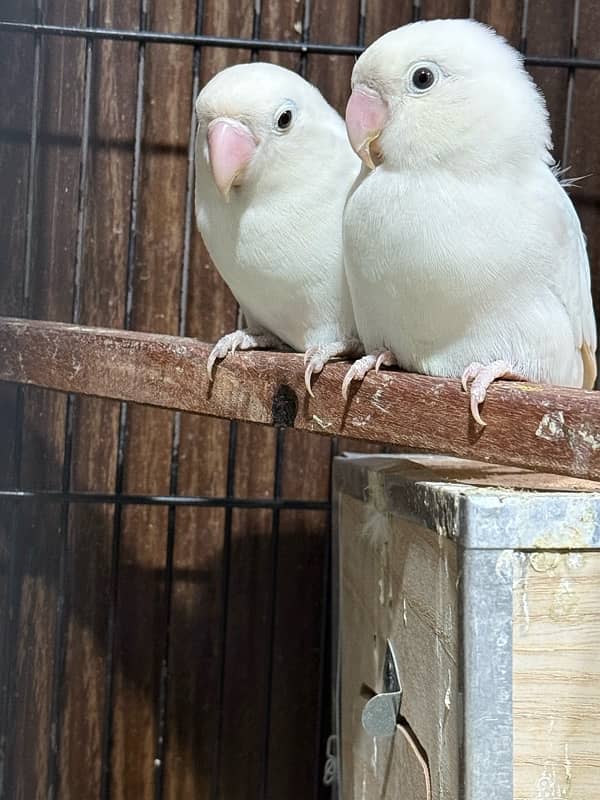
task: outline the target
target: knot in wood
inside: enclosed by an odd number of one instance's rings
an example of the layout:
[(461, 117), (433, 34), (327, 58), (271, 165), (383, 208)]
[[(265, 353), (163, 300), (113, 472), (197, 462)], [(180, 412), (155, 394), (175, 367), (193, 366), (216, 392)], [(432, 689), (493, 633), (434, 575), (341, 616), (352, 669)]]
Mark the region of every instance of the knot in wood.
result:
[(272, 421), (274, 426), (281, 428), (293, 427), (298, 409), (298, 399), (296, 393), (289, 385), (281, 384), (274, 393), (272, 403)]

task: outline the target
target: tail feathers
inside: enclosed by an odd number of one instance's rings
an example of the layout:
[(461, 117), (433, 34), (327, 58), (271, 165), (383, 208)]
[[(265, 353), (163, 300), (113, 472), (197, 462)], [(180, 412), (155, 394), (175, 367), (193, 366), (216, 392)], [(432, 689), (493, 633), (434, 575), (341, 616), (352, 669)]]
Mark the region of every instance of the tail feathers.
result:
[(581, 353), (584, 371), (583, 388), (588, 389), (593, 389), (594, 387), (597, 375), (597, 365), (594, 351), (588, 343), (584, 342), (581, 348)]

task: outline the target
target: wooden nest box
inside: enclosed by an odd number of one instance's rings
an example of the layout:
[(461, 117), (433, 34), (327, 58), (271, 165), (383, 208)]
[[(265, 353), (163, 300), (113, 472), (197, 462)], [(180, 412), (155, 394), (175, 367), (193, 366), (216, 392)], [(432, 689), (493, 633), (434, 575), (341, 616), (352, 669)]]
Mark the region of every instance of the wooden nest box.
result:
[[(340, 800), (574, 800), (600, 796), (600, 493), (598, 484), (434, 456), (338, 457), (335, 466), (337, 608), (336, 625), (339, 632), (338, 685), (338, 754)], [(397, 671), (397, 685), (389, 679), (391, 649)]]

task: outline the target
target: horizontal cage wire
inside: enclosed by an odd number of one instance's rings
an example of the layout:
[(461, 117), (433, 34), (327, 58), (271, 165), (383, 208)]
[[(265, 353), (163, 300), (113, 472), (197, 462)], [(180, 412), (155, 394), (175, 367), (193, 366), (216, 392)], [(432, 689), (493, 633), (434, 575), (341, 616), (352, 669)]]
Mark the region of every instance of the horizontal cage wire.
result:
[(143, 505), (167, 506), (258, 509), (301, 510), (310, 510), (327, 511), (331, 505), (326, 501), (320, 501), (284, 498), (277, 496), (273, 498), (241, 498), (234, 495), (225, 497), (209, 496), (128, 494), (120, 493), (82, 492), (36, 489), (16, 490), (0, 490), (0, 499), (13, 500), (35, 499), (50, 503), (65, 502), (79, 504)]
[[(243, 38), (214, 36), (210, 35), (169, 33), (139, 30), (117, 30), (104, 28), (63, 26), (44, 24), (0, 21), (0, 31), (94, 39), (185, 45), (195, 47), (199, 46), (272, 52), (350, 56), (356, 57), (363, 52), (365, 46), (281, 40), (265, 40), (258, 38)], [(525, 63), (530, 66), (575, 68), (580, 69), (600, 69), (600, 59), (587, 58), (574, 55), (562, 56), (525, 55)]]

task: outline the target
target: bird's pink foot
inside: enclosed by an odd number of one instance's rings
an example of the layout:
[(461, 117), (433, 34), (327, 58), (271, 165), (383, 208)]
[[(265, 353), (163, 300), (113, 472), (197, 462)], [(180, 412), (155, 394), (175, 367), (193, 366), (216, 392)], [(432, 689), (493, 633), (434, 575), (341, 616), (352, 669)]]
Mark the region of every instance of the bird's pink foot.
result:
[(229, 353), (233, 353), (237, 350), (263, 349), (272, 347), (279, 348), (282, 346), (282, 342), (274, 335), (267, 333), (254, 333), (247, 329), (239, 329), (220, 338), (213, 348), (209, 356), (207, 363), (207, 369), (209, 380), (212, 381), (212, 374), (214, 365), (217, 359), (222, 359)]
[(350, 385), (353, 380), (363, 380), (367, 373), (374, 369), (377, 373), (381, 366), (397, 366), (397, 360), (393, 353), (388, 350), (380, 350), (364, 356), (354, 363), (347, 372), (342, 385), (342, 395), (346, 401), (348, 398), (348, 393)]
[(503, 360), (498, 360), (486, 365), (479, 362), (473, 362), (467, 366), (462, 375), (461, 382), (464, 391), (469, 392), (468, 383), (472, 381), (470, 389), (470, 405), (471, 413), (476, 422), (482, 426), (486, 425), (479, 412), (479, 406), (485, 399), (488, 387), (497, 379), (516, 380), (520, 381), (527, 380), (527, 378), (515, 372), (510, 364)]
[(340, 357), (355, 357), (361, 355), (364, 351), (362, 345), (358, 339), (346, 339), (348, 340), (338, 341), (323, 345), (314, 345), (309, 347), (306, 351), (304, 356), (305, 374), (305, 384), (308, 394), (312, 397), (314, 397), (311, 385), (311, 381), (312, 375), (320, 373), (327, 362), (333, 358)]

